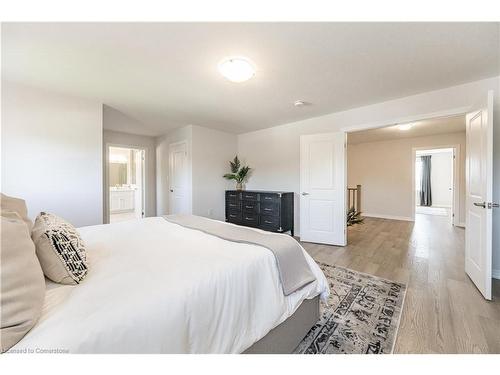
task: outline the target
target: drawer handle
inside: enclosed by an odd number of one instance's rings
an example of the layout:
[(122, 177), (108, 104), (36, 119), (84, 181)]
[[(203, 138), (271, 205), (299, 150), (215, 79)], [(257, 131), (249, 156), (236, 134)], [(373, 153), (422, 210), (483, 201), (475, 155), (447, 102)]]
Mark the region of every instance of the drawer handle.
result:
[(254, 220), (254, 219), (249, 217), (245, 217), (246, 220)]
[(245, 198), (255, 198), (253, 196), (249, 195), (245, 195)]
[(265, 220), (265, 223), (269, 224), (273, 224), (271, 223), (273, 222)]
[(228, 195), (231, 197), (236, 197), (236, 195), (232, 194)]
[(270, 208), (264, 208), (265, 211), (272, 211), (272, 209)]
[(250, 209), (254, 208), (254, 206), (245, 206), (245, 208)]
[(230, 213), (230, 217), (236, 217), (236, 215), (231, 215)]
[(272, 200), (272, 197), (266, 197), (263, 199), (268, 200)]
[(230, 204), (230, 207), (237, 207), (237, 205), (235, 204)]

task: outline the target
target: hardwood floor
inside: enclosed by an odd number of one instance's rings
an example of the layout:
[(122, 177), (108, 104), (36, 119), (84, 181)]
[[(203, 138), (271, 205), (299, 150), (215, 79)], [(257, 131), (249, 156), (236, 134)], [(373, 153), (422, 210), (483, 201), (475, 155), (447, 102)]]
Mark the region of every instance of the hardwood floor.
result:
[(394, 353), (500, 353), (500, 280), (494, 280), (493, 290), (494, 300), (486, 302), (464, 272), (464, 230), (450, 225), (447, 217), (418, 214), (415, 223), (400, 221), (370, 218), (366, 218), (364, 224), (348, 228), (348, 247), (339, 247), (307, 243), (302, 243), (304, 247), (314, 259), (320, 262), (337, 265), (407, 284), (407, 292)]

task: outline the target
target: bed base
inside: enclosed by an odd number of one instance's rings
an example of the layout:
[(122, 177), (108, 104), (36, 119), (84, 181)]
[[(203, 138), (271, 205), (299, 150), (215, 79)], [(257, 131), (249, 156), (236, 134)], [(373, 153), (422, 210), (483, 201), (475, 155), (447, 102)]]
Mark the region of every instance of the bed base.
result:
[(297, 310), (289, 318), (273, 329), (265, 336), (250, 347), (242, 354), (290, 354), (298, 345), (310, 329), (316, 324), (319, 319), (319, 296), (316, 296), (315, 298), (303, 301)]

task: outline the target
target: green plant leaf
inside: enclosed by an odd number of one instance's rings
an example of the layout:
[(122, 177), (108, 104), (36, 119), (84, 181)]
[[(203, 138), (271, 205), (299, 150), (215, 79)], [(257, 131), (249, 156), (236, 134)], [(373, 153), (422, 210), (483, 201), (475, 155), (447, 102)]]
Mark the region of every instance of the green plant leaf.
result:
[(238, 171), (237, 176), (237, 181), (241, 183), (247, 178), (248, 174), (251, 169), (250, 167), (246, 166), (244, 166)]
[(357, 212), (354, 208), (355, 207), (352, 207), (348, 210), (347, 215), (347, 226), (351, 226), (355, 224), (363, 224), (364, 220), (365, 219), (361, 216), (361, 212)]
[(225, 174), (223, 177), (229, 180), (237, 180), (237, 178), (236, 174), (232, 173), (227, 173), (229, 174)]
[(236, 155), (233, 161), (230, 161), (231, 172), (233, 173), (237, 173), (240, 167), (240, 162), (237, 155)]

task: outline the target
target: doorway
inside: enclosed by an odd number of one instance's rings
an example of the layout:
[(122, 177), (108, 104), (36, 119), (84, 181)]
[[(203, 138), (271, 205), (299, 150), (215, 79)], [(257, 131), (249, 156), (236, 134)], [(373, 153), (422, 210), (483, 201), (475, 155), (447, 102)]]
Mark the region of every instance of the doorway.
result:
[[(382, 127), (374, 127), (351, 133), (346, 129), (348, 133), (347, 161), (348, 169), (348, 186), (362, 185), (362, 197), (364, 214), (371, 224), (381, 219), (394, 219), (393, 225), (397, 225), (396, 220), (414, 221), (410, 246), (416, 248), (422, 258), (431, 256), (433, 248), (427, 235), (444, 223), (454, 233), (462, 230), (456, 226), (465, 228), (458, 250), (463, 256), (465, 272), (486, 299), (491, 299), (492, 279), (492, 210), (496, 203), (491, 201), (492, 183), (492, 166), (493, 92), (489, 91), (480, 103), (468, 112), (440, 118), (438, 117)], [(452, 148), (454, 156), (453, 176), (455, 199), (452, 199), (451, 216), (455, 221), (460, 217), (460, 225), (451, 226), (447, 218), (437, 215), (416, 214), (418, 200), (423, 202), (418, 204), (424, 208), (432, 207), (431, 186), (427, 189), (430, 196), (422, 197), (423, 188), (417, 187), (417, 181), (426, 178), (432, 186), (430, 169), (425, 178), (423, 172), (415, 177), (415, 170), (423, 170), (423, 158), (432, 160), (431, 149)], [(460, 147), (442, 147), (443, 144), (459, 144)], [(417, 164), (417, 151), (424, 151), (419, 155), (422, 164)], [(454, 118), (461, 131), (453, 130)], [(465, 157), (458, 158), (459, 148), (463, 150)], [(459, 204), (456, 197), (459, 186), (461, 186)], [(425, 145), (434, 145), (430, 150)], [(458, 174), (461, 182), (456, 183)], [(446, 133), (441, 132), (446, 127)]]
[(460, 195), (459, 184), (459, 170), (458, 163), (460, 159), (460, 145), (454, 145), (452, 146), (441, 146), (413, 148), (413, 154), (414, 166), (413, 170), (414, 192), (414, 219), (416, 219), (416, 215), (426, 215), (447, 217), (450, 225), (459, 225), (459, 199)]
[(145, 195), (145, 150), (136, 148), (117, 146), (108, 146), (107, 151), (107, 181), (108, 203), (108, 210), (107, 214), (109, 223), (113, 223), (143, 218), (144, 217)]

